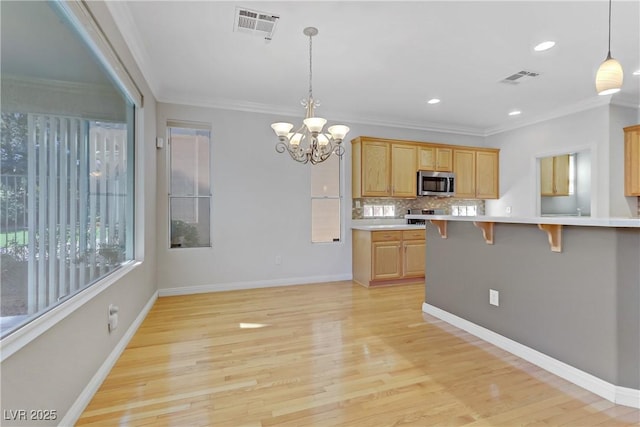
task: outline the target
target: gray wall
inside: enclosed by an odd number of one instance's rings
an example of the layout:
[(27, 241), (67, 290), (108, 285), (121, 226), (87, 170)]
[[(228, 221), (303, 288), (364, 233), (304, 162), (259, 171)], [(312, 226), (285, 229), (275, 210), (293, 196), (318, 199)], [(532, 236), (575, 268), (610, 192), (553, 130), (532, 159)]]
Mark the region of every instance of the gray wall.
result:
[[(125, 276), (14, 354), (1, 363), (2, 410), (34, 409), (57, 410), (59, 420), (48, 423), (42, 422), (37, 425), (56, 425), (76, 400), (146, 304), (156, 291), (155, 214), (156, 187), (155, 182), (155, 100), (133, 60), (103, 3), (88, 1), (88, 5), (143, 92), (145, 99), (144, 109), (140, 110), (137, 123), (136, 218), (136, 256), (143, 262), (133, 272)], [(120, 307), (118, 328), (110, 335), (107, 330), (107, 312), (110, 302)], [(23, 425), (33, 425), (32, 421)]]
[(536, 205), (539, 200), (536, 158), (565, 153), (589, 150), (591, 157), (591, 215), (595, 217), (622, 217), (637, 216), (634, 198), (624, 197), (623, 167), (624, 163), (623, 146), (624, 137), (622, 128), (637, 123), (639, 109), (610, 105), (605, 105), (488, 136), (485, 142), (487, 146), (500, 148), (500, 200), (487, 200), (485, 207), (488, 216), (504, 216), (507, 207), (512, 207), (512, 217), (530, 217), (538, 214)]
[[(292, 160), (287, 153), (279, 154), (274, 150), (277, 139), (269, 124), (284, 120), (300, 124), (304, 114), (294, 117), (162, 103), (158, 103), (157, 131), (159, 137), (166, 136), (166, 120), (180, 120), (209, 123), (212, 129), (212, 248), (169, 249), (167, 147), (158, 150), (157, 238), (159, 291), (186, 292), (195, 287), (199, 290), (229, 289), (287, 283), (300, 283), (347, 279), (351, 277), (351, 140), (360, 135), (464, 145), (483, 146), (483, 137), (478, 137), (343, 122), (339, 117), (328, 116), (329, 123), (344, 123), (351, 128), (344, 145), (346, 153), (341, 162), (344, 174), (342, 212), (343, 224), (342, 243), (311, 244), (310, 165), (302, 165)], [(275, 265), (276, 254), (280, 256), (281, 264)]]
[[(616, 385), (638, 389), (640, 385), (640, 335), (639, 300), (640, 288), (640, 229), (563, 226), (563, 253), (551, 253), (546, 234), (533, 225), (496, 223), (494, 232), (495, 245), (486, 245), (479, 230), (470, 222), (448, 222), (448, 239), (441, 239), (433, 225), (427, 225), (426, 278), (426, 302)], [(489, 288), (500, 291), (500, 307), (489, 306)]]

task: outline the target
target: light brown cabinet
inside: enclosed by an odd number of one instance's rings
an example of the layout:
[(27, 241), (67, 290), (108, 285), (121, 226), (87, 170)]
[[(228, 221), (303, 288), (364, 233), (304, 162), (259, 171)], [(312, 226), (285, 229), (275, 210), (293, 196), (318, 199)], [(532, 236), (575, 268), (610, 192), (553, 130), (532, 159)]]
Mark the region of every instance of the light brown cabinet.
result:
[(463, 149), (453, 149), (453, 170), (456, 175), (455, 188), (455, 197), (462, 198), (493, 199), (499, 198), (499, 150), (487, 149), (480, 150), (463, 148)]
[(450, 148), (444, 148), (427, 145), (418, 147), (418, 170), (436, 171), (449, 172), (453, 172), (453, 150)]
[(569, 196), (569, 154), (566, 155), (552, 156), (540, 159), (540, 192), (542, 196)]
[(352, 193), (354, 198), (365, 197), (383, 197), (416, 198), (416, 148), (413, 144), (391, 143), (386, 140), (362, 137), (352, 141)]
[(417, 193), (416, 162), (416, 146), (405, 144), (391, 144), (391, 196), (402, 198), (416, 198)]
[(464, 198), (495, 199), (499, 198), (499, 150), (479, 147), (469, 147), (395, 140), (362, 136), (352, 140), (352, 198), (373, 197), (417, 198), (417, 170), (428, 170), (456, 173), (456, 197)]
[(425, 275), (425, 230), (402, 230), (382, 231), (352, 230), (353, 242), (353, 280), (366, 287), (412, 282), (421, 282)]
[(633, 126), (624, 128), (625, 140), (625, 192), (625, 196), (640, 196), (640, 125)]
[(475, 175), (475, 151), (463, 149), (455, 149), (453, 155), (455, 179), (455, 197), (464, 198), (473, 198), (476, 196)]
[(499, 199), (499, 158), (498, 151), (494, 150), (478, 150), (476, 153), (476, 169), (475, 173), (476, 179), (476, 198), (483, 199)]

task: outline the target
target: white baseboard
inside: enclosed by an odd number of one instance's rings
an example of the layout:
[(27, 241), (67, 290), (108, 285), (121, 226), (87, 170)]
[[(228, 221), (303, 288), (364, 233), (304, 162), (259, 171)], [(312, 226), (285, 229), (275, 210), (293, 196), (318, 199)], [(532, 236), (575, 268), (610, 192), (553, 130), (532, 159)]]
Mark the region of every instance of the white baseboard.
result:
[(115, 347), (86, 386), (61, 420), (59, 426), (68, 426), (75, 425), (80, 416), (95, 394), (107, 376), (145, 318), (159, 296), (157, 290), (149, 300)]
[(160, 297), (167, 296), (185, 295), (201, 293), (251, 289), (297, 285), (339, 281), (352, 280), (352, 274), (346, 274), (342, 275), (302, 277), (257, 281), (245, 282), (234, 282), (182, 287), (159, 289), (158, 293)]
[(640, 390), (633, 389), (617, 386), (551, 357), (531, 348), (496, 333), (490, 330), (429, 304), (425, 302), (422, 306), (422, 311), (446, 322), (517, 356), (550, 372), (614, 403), (635, 408), (640, 408)]

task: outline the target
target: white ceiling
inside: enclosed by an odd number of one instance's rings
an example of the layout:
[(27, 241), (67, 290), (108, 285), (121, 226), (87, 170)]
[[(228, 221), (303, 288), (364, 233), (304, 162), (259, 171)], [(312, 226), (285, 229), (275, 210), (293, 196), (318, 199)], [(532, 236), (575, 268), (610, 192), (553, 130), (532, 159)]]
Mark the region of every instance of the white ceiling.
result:
[[(107, 3), (158, 101), (303, 116), (299, 102), (308, 92), (308, 38), (302, 34), (303, 27), (316, 26), (320, 34), (313, 39), (313, 92), (323, 103), (316, 113), (334, 123), (338, 120), (487, 135), (552, 116), (609, 102), (636, 107), (640, 104), (640, 77), (631, 74), (640, 68), (640, 0), (615, 0), (612, 9), (612, 55), (621, 62), (625, 75), (622, 93), (602, 98), (596, 94), (594, 84), (596, 70), (607, 54), (608, 2), (603, 0), (581, 1), (399, 1), (293, 1), (285, 2), (157, 1), (111, 2)], [(272, 40), (233, 31), (236, 6), (266, 12), (280, 17)], [(501, 79), (522, 70), (537, 72), (540, 76), (517, 85), (500, 84)], [(548, 39), (556, 41), (556, 47), (543, 53), (533, 52), (533, 45)], [(434, 96), (443, 100), (439, 105), (429, 105), (425, 102)], [(516, 108), (523, 113), (513, 118), (506, 114)]]

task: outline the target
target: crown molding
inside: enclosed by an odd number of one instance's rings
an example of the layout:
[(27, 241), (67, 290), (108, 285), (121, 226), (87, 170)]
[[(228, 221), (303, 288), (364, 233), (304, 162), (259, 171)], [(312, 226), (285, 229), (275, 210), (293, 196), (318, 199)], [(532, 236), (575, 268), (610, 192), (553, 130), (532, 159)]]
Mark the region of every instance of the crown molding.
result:
[(516, 123), (505, 126), (501, 126), (493, 128), (487, 128), (483, 136), (489, 136), (517, 129), (553, 119), (559, 118), (576, 113), (611, 104), (611, 96), (597, 97), (591, 97), (573, 104), (561, 107), (539, 115), (537, 115), (526, 120), (521, 120)]
[[(199, 98), (174, 94), (173, 95), (157, 97), (158, 102), (200, 107), (274, 115), (303, 118), (304, 108), (284, 108), (278, 105), (218, 98), (212, 99)], [(391, 127), (406, 129), (481, 137), (485, 135), (484, 130), (480, 128), (460, 126), (437, 123), (402, 121), (384, 119), (380, 118), (356, 116), (348, 113), (342, 113), (338, 111), (328, 112), (328, 114), (336, 120), (347, 123)]]
[(106, 1), (105, 3), (114, 21), (147, 83), (152, 93), (156, 99), (159, 92), (159, 87), (153, 69), (152, 62), (145, 47), (141, 43), (142, 38), (138, 30), (129, 8), (128, 2), (122, 1)]

